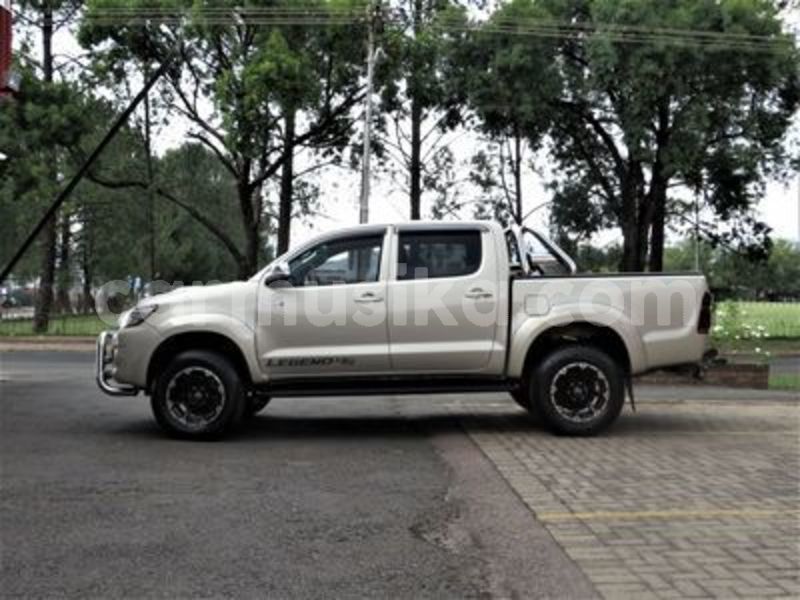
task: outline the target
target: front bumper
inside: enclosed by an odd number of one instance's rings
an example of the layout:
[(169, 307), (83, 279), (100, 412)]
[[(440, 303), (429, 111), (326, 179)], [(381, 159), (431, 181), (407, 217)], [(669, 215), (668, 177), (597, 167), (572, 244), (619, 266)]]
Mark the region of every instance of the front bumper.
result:
[(107, 394), (115, 396), (136, 396), (140, 389), (136, 386), (123, 384), (113, 381), (114, 375), (114, 369), (113, 364), (117, 343), (116, 332), (112, 331), (104, 331), (98, 336), (96, 346), (96, 381), (101, 390)]

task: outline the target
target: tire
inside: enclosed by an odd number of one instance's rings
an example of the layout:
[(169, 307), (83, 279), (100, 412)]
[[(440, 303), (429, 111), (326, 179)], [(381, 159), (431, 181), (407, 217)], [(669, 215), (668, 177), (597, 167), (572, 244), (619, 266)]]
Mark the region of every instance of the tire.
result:
[(536, 398), (537, 411), (546, 427), (557, 434), (580, 436), (594, 435), (606, 429), (618, 418), (624, 403), (624, 375), (622, 369), (615, 361), (602, 351), (590, 346), (570, 345), (553, 351), (536, 368), (530, 382), (531, 398)]
[(527, 399), (528, 389), (530, 388), (524, 387), (520, 387), (509, 392), (514, 401), (522, 408), (529, 410), (530, 405)]
[(232, 431), (241, 423), (246, 405), (243, 385), (240, 376), (228, 359), (216, 353), (208, 351), (186, 351), (176, 356), (158, 377), (151, 400), (151, 405), (156, 421), (171, 436), (186, 439), (216, 439)]
[(258, 395), (260, 396), (254, 396), (246, 403), (245, 414), (245, 418), (251, 418), (257, 415), (261, 411), (270, 403), (271, 399), (269, 396)]
[(526, 369), (526, 373), (520, 381), (519, 386), (511, 391), (510, 394), (513, 399), (519, 406), (527, 411), (531, 422), (538, 424), (541, 421), (535, 394), (536, 390), (530, 385), (531, 379), (530, 374)]

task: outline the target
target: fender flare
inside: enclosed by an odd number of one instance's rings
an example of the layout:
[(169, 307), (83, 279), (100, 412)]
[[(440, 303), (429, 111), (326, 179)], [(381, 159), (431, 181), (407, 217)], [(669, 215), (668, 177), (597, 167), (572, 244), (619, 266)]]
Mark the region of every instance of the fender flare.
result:
[(262, 379), (262, 373), (256, 357), (255, 346), (255, 332), (245, 323), (228, 315), (220, 314), (187, 314), (171, 317), (159, 323), (158, 328), (162, 339), (153, 354), (154, 355), (166, 344), (177, 336), (184, 334), (200, 335), (205, 334), (214, 334), (226, 338), (238, 348), (244, 358), (251, 380), (255, 382)]
[(582, 323), (610, 329), (619, 336), (625, 346), (630, 361), (631, 373), (635, 374), (646, 369), (646, 357), (644, 347), (636, 329), (626, 316), (620, 311), (612, 307), (595, 307), (583, 305), (561, 305), (555, 307), (543, 318), (528, 317), (512, 334), (512, 343), (510, 348), (507, 375), (513, 378), (518, 378), (522, 376), (528, 351), (541, 335), (554, 328)]

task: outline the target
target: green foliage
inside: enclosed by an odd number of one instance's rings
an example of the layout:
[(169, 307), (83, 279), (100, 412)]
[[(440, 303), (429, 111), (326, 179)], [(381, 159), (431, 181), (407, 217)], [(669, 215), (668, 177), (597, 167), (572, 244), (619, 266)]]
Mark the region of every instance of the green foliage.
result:
[(712, 335), (713, 339), (721, 341), (729, 340), (800, 339), (800, 303), (751, 302), (731, 301), (716, 302)]
[(800, 375), (784, 374), (771, 374), (769, 380), (769, 388), (775, 390), (796, 391), (800, 391)]
[[(110, 326), (95, 315), (78, 316), (72, 315), (56, 315), (51, 317), (47, 331), (40, 335), (55, 336), (89, 336), (94, 337)], [(0, 320), (0, 337), (27, 336), (34, 335), (32, 319), (20, 319), (18, 320)]]
[[(685, 217), (688, 207), (668, 194), (676, 184), (707, 191), (707, 204), (719, 222), (702, 229), (712, 244), (740, 242), (749, 249), (768, 249), (768, 230), (751, 216), (752, 205), (760, 196), (766, 178), (786, 175), (790, 165), (784, 139), (800, 101), (799, 54), (793, 37), (782, 32), (775, 6), (766, 0), (723, 0), (715, 3), (692, 0), (544, 0), (514, 0), (499, 7), (479, 30), (471, 57), (470, 100), (484, 129), (493, 133), (521, 130), (535, 149), (546, 134), (555, 170), (553, 226), (587, 236), (610, 224), (619, 225), (624, 237), (622, 267), (635, 270), (644, 266), (652, 236), (651, 268), (660, 268), (664, 225)], [(743, 34), (768, 38), (759, 49), (736, 42)], [(702, 40), (687, 34), (667, 36), (664, 31), (706, 31)], [(580, 36), (552, 26), (567, 23), (584, 31)], [(535, 35), (526, 35), (526, 28), (534, 28)]]
[[(148, 277), (150, 235), (154, 237), (156, 279), (189, 282), (231, 279), (236, 270), (235, 262), (209, 231), (169, 198), (176, 194), (192, 198), (192, 206), (205, 214), (234, 239), (243, 238), (236, 215), (227, 208), (235, 202), (235, 182), (209, 151), (199, 144), (189, 143), (168, 152), (162, 157), (154, 159), (154, 169), (157, 174), (154, 186), (165, 194), (153, 194), (153, 218), (151, 223), (150, 206), (145, 188), (137, 185), (112, 188), (87, 182), (79, 187), (75, 197), (82, 202), (81, 216), (82, 224), (78, 242), (91, 245), (88, 253), (96, 283), (133, 276)], [(99, 170), (104, 178), (113, 181), (136, 181), (144, 177), (142, 145), (133, 132), (127, 130), (109, 149)]]
[[(700, 243), (700, 261), (701, 271), (708, 277), (710, 285), (718, 295), (740, 298), (765, 298), (800, 297), (800, 249), (794, 242), (778, 239), (772, 246), (769, 257), (765, 260), (752, 260), (747, 256), (726, 248), (715, 248), (707, 243)], [(670, 247), (666, 250), (665, 263), (666, 269), (672, 271), (694, 271), (695, 255), (694, 242), (689, 239), (679, 244)]]
[[(245, 6), (233, 1), (213, 2), (177, 0), (161, 6), (162, 11), (171, 7), (189, 18), (169, 24), (142, 24), (136, 16), (138, 10), (146, 11), (149, 3), (138, 0), (118, 1), (92, 0), (80, 30), (81, 44), (95, 51), (98, 73), (113, 74), (115, 81), (123, 81), (138, 70), (165, 62), (171, 64), (169, 75), (159, 91), (168, 109), (192, 122), (190, 137), (205, 146), (234, 179), (236, 194), (229, 209), (238, 212), (244, 236), (238, 237), (216, 225), (211, 213), (194, 208), (192, 199), (179, 190), (173, 202), (182, 207), (218, 239), (234, 260), (241, 277), (251, 275), (265, 258), (263, 236), (271, 216), (266, 191), (269, 182), (278, 176), (285, 163), (293, 161), (295, 146), (306, 146), (335, 162), (351, 136), (350, 108), (360, 99), (361, 50), (360, 27), (322, 26), (312, 28), (288, 24), (253, 23), (248, 21), (247, 8), (294, 6), (288, 1), (255, 3)], [(132, 11), (129, 23), (122, 19), (111, 29), (94, 18), (107, 10), (124, 6)], [(350, 0), (334, 0), (306, 3), (307, 8), (318, 14), (358, 5)], [(205, 18), (208, 12), (226, 8), (241, 16), (228, 22)], [(282, 126), (288, 117), (300, 114), (295, 122), (308, 124), (304, 130), (286, 131)]]
[(463, 97), (463, 89), (459, 86), (454, 73), (462, 67), (460, 56), (456, 54), (461, 36), (451, 30), (447, 31), (439, 27), (440, 22), (465, 22), (465, 9), (451, 0), (402, 0), (398, 5), (392, 21), (386, 23), (380, 37), (381, 56), (376, 68), (376, 79), (381, 89), (381, 108), (384, 113), (399, 113), (408, 116), (410, 109), (409, 100), (414, 97), (423, 112), (443, 110), (447, 113), (442, 124), (450, 128), (460, 122)]
[[(21, 93), (14, 102), (0, 102), (0, 148), (7, 158), (0, 165), (0, 261), (4, 265), (9, 260), (57, 193), (58, 185), (53, 176), (63, 178), (71, 174), (73, 167), (69, 151), (80, 144), (83, 137), (92, 126), (86, 100), (72, 83), (60, 82), (47, 84), (39, 79), (31, 69), (21, 65), (16, 68), (22, 74)], [(18, 276), (32, 275), (39, 270), (37, 251), (33, 249), (15, 271)]]
[[(605, 248), (598, 248), (589, 244), (581, 244), (569, 251), (576, 263), (580, 272), (587, 273), (602, 273), (617, 272), (622, 252), (622, 248), (618, 245), (610, 245)], [(569, 247), (563, 243), (562, 247), (566, 249)]]
[[(767, 178), (781, 179), (800, 157), (790, 157), (785, 132), (800, 102), (797, 42), (782, 32), (776, 8), (767, 0), (515, 0), (491, 5), (488, 21), (469, 24), (473, 4), (456, 0), (403, 0), (393, 4), (377, 43), (383, 50), (377, 69), (385, 156), (398, 154), (412, 195), (428, 191), (435, 200), (433, 215), (444, 218), (475, 202), (459, 196), (459, 185), (467, 179), (483, 193), (474, 215), (508, 222), (522, 215), (522, 171), (532, 165), (527, 155), (546, 150), (550, 155), (553, 228), (584, 269), (642, 268), (652, 245), (650, 268), (657, 268), (662, 225), (680, 230), (693, 216), (684, 194), (673, 196), (673, 188), (700, 192), (711, 221), (702, 223), (701, 265), (720, 295), (767, 298), (800, 294), (800, 261), (797, 248), (779, 240), (769, 254), (768, 229), (754, 218), (752, 208)], [(265, 241), (279, 223), (313, 214), (321, 197), (316, 180), (283, 169), (300, 152), (324, 164), (339, 163), (350, 142), (363, 95), (365, 24), (315, 25), (248, 22), (248, 11), (268, 7), (297, 8), (293, 1), (169, 0), (156, 4), (162, 13), (172, 7), (186, 19), (144, 23), (136, 14), (155, 8), (148, 0), (88, 0), (79, 33), (80, 43), (91, 52), (91, 69), (78, 82), (44, 85), (22, 64), (24, 94), (17, 103), (0, 105), (0, 147), (9, 158), (0, 164), (0, 255), (8, 257), (64, 179), (72, 174), (145, 75), (167, 59), (173, 67), (151, 98), (161, 124), (191, 123), (190, 142), (160, 157), (147, 150), (142, 123), (134, 120), (115, 141), (65, 208), (73, 226), (73, 273), (92, 280), (146, 274), (150, 241), (155, 240), (157, 273), (165, 279), (220, 279), (251, 273), (268, 258)], [(458, 126), (477, 131), (489, 142), (475, 154), (466, 175), (443, 134)], [(364, 0), (313, 0), (302, 5), (317, 15), (364, 10)], [(666, 268), (692, 270), (695, 250), (689, 243), (666, 249)], [(624, 244), (600, 251), (586, 244), (592, 234), (615, 225), (623, 230)], [(236, 9), (239, 20), (208, 20), (209, 10)], [(49, 2), (63, 21), (80, 2)], [(19, 268), (19, 275), (37, 275), (32, 253)], [(394, 150), (388, 141), (392, 119), (400, 124)], [(117, 100), (98, 100), (100, 86), (118, 93)], [(44, 2), (28, 0), (22, 10), (41, 11)], [(112, 27), (99, 16), (112, 9), (118, 15)], [(740, 41), (742, 35), (760, 36), (762, 47)], [(290, 203), (274, 201), (276, 188)], [(129, 20), (119, 14), (121, 8), (131, 9)]]
[(539, 146), (542, 138), (550, 128), (553, 111), (552, 100), (561, 96), (561, 79), (556, 58), (557, 47), (552, 38), (537, 36), (498, 35), (493, 28), (504, 24), (528, 20), (550, 20), (552, 16), (542, 3), (531, 0), (511, 0), (498, 8), (491, 16), (483, 29), (478, 29), (461, 49), (458, 57), (464, 69), (469, 69), (465, 75), (468, 101), (480, 120), (480, 127), (491, 136), (501, 138), (520, 134), (526, 137), (534, 148)]
[[(375, 82), (380, 94), (380, 107), (372, 125), (378, 134), (372, 137), (376, 157), (395, 182), (408, 193), (411, 218), (416, 220), (422, 216), (423, 193), (431, 196), (433, 215), (449, 213), (458, 202), (454, 197), (452, 170), (454, 155), (446, 142), (446, 134), (463, 123), (465, 91), (457, 74), (463, 67), (456, 54), (465, 34), (457, 27), (466, 23), (466, 10), (454, 0), (402, 0), (392, 7), (390, 20), (383, 19), (376, 36), (378, 49), (375, 72)], [(361, 160), (361, 149), (356, 147), (352, 154), (353, 165)], [(443, 27), (444, 23), (456, 26)]]

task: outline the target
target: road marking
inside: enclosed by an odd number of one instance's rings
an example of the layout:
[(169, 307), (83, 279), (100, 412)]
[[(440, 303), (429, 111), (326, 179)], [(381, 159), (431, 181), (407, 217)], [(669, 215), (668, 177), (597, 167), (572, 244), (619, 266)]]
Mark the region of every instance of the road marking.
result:
[(679, 510), (616, 511), (576, 512), (546, 512), (537, 514), (537, 519), (543, 522), (558, 522), (575, 520), (588, 521), (603, 521), (649, 519), (696, 519), (726, 517), (765, 518), (781, 516), (800, 516), (800, 509), (721, 509)]
[(647, 432), (647, 436), (663, 436), (684, 435), (721, 436), (759, 436), (786, 435), (798, 436), (798, 430), (766, 430), (757, 430), (749, 431), (745, 430), (739, 431), (714, 430), (682, 431), (678, 430), (661, 432), (659, 431)]

